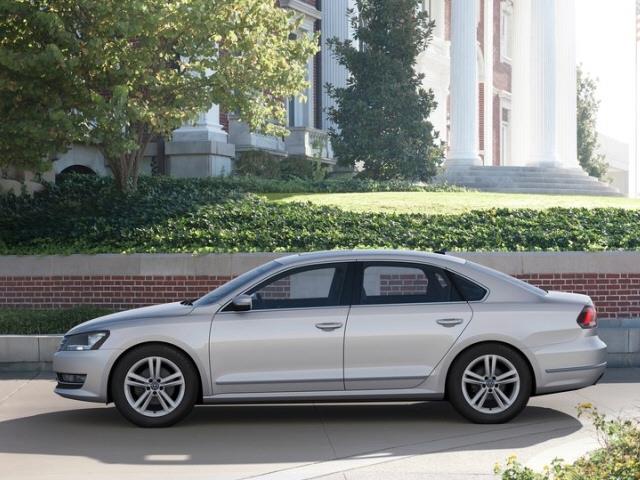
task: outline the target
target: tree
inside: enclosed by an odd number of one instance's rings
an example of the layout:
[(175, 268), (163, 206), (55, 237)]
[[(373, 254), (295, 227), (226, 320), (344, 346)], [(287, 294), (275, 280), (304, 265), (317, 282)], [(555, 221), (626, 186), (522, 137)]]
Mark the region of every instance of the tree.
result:
[[(261, 0), (48, 0), (0, 0), (0, 105), (9, 118), (3, 118), (0, 140), (11, 161), (30, 166), (47, 153), (51, 154), (74, 141), (96, 145), (107, 159), (119, 188), (124, 191), (136, 188), (139, 163), (150, 140), (157, 135), (165, 136), (215, 103), (235, 113), (253, 129), (272, 134), (285, 134), (286, 109), (282, 99), (299, 94), (306, 88), (305, 71), (307, 59), (317, 51), (317, 40), (310, 36), (294, 36), (300, 24), (291, 11), (278, 8), (275, 2)], [(37, 142), (32, 148), (23, 149), (29, 136)], [(23, 112), (36, 105), (35, 111)]]
[(338, 61), (349, 69), (350, 75), (346, 87), (326, 86), (336, 106), (327, 112), (336, 127), (329, 130), (334, 150), (340, 165), (355, 166), (361, 164), (364, 168), (359, 175), (379, 179), (404, 178), (414, 180), (426, 180), (434, 175), (443, 155), (442, 146), (438, 139), (438, 135), (428, 118), (436, 106), (433, 93), (422, 88), (423, 75), (415, 73), (416, 58), (427, 46), (431, 38), (434, 24), (426, 12), (419, 10), (420, 0), (356, 0), (356, 9), (348, 12), (356, 41), (331, 39), (329, 43)]
[(609, 166), (604, 155), (598, 152), (600, 145), (598, 139), (597, 128), (597, 118), (600, 102), (596, 97), (597, 87), (597, 81), (590, 77), (588, 73), (584, 72), (580, 64), (577, 69), (577, 137), (578, 159), (581, 166), (589, 175), (602, 179), (606, 176)]
[(81, 115), (73, 108), (80, 104), (79, 87), (70, 73), (76, 60), (60, 53), (74, 48), (74, 39), (56, 23), (57, 17), (49, 14), (43, 9), (38, 11), (31, 2), (0, 0), (0, 117), (0, 167), (14, 166), (35, 171), (48, 169), (47, 156), (56, 152), (65, 150), (70, 142), (78, 136), (80, 131)]

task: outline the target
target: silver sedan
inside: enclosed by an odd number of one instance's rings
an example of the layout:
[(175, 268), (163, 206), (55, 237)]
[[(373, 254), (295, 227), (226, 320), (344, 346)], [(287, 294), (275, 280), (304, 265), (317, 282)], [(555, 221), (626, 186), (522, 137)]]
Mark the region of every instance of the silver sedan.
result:
[(76, 326), (66, 334), (53, 362), (58, 381), (55, 392), (67, 398), (97, 402), (112, 402), (129, 421), (144, 427), (168, 426), (187, 416), (195, 404), (320, 401), (410, 401), (448, 399), (461, 414), (475, 423), (507, 422), (523, 410), (530, 396), (582, 388), (598, 382), (606, 366), (606, 346), (597, 336), (595, 308), (589, 296), (543, 290), (492, 269), (450, 255), (403, 251), (336, 251), (294, 255), (275, 260), (243, 274), (199, 299), (147, 307), (108, 315)]

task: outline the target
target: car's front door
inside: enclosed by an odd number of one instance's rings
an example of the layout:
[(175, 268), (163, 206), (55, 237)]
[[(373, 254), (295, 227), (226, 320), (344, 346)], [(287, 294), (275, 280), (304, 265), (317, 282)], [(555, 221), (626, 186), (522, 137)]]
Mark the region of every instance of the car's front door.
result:
[(350, 300), (350, 263), (332, 263), (295, 268), (276, 275), (245, 292), (252, 297), (252, 309), (244, 312), (233, 311), (228, 307), (215, 315), (212, 326), (211, 343), (211, 368), (215, 394), (236, 393), (299, 392), (303, 391), (344, 390), (343, 375), (343, 340)]
[(345, 386), (347, 390), (401, 388), (412, 388), (422, 383), (454, 343), (472, 318), (472, 311), (467, 302), (462, 300), (448, 273), (438, 267), (422, 264), (395, 262), (364, 262), (359, 264), (356, 283), (355, 299), (349, 314), (345, 336)]

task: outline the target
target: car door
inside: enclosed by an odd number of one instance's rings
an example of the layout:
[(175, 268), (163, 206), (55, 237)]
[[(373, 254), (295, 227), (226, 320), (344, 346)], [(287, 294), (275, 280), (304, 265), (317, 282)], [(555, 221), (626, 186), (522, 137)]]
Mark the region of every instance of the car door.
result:
[(275, 275), (244, 293), (252, 296), (252, 309), (244, 312), (233, 311), (228, 307), (215, 315), (212, 325), (211, 346), (211, 368), (215, 394), (228, 393), (254, 393), (344, 390), (343, 375), (343, 348), (344, 332), (350, 301), (350, 265), (345, 262), (298, 267)]
[(427, 264), (398, 262), (361, 262), (357, 270), (353, 304), (349, 313), (345, 335), (345, 386), (347, 390), (401, 388), (412, 388), (422, 383), (454, 343), (471, 320), (472, 311), (467, 302), (463, 300), (445, 270)]

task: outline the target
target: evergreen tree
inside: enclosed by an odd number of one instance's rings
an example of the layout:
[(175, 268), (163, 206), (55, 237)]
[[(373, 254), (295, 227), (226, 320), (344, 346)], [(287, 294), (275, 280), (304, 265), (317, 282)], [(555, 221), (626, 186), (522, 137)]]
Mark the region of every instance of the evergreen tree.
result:
[(431, 39), (434, 22), (430, 21), (428, 13), (420, 10), (420, 0), (356, 0), (356, 10), (348, 12), (355, 35), (355, 41), (328, 39), (337, 60), (349, 70), (350, 76), (345, 89), (327, 85), (328, 92), (334, 100), (336, 106), (328, 110), (329, 116), (336, 126), (330, 132), (333, 147), (340, 165), (365, 167), (359, 175), (377, 179), (396, 179), (426, 180), (434, 175), (443, 155), (443, 149), (437, 133), (428, 118), (436, 106), (433, 93), (422, 88), (423, 75), (416, 72), (415, 68), (417, 56), (425, 49)]
[(604, 155), (597, 152), (600, 146), (596, 128), (598, 111), (600, 102), (596, 97), (597, 85), (597, 81), (590, 77), (588, 73), (584, 72), (581, 66), (577, 67), (577, 137), (578, 159), (581, 166), (589, 175), (602, 179), (606, 176), (608, 165)]

